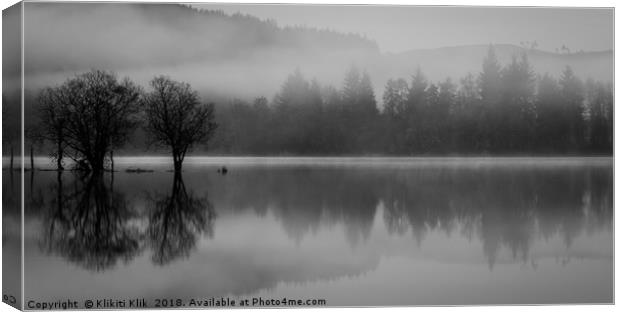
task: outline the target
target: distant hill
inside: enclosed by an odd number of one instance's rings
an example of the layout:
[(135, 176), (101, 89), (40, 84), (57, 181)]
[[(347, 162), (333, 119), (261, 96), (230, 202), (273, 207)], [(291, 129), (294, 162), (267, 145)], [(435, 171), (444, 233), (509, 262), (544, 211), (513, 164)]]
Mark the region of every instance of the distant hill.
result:
[(272, 21), (264, 21), (252, 16), (239, 14), (227, 15), (220, 11), (199, 10), (176, 4), (87, 3), (30, 3), (25, 7), (28, 15), (26, 30), (27, 57), (26, 70), (32, 72), (67, 70), (93, 66), (119, 68), (174, 65), (207, 60), (223, 60), (252, 58), (258, 55), (276, 52), (307, 55), (319, 53), (346, 53), (360, 51), (378, 54), (378, 47), (375, 42), (356, 35), (316, 29), (296, 27), (279, 27)]
[[(45, 85), (57, 84), (76, 73), (95, 68), (117, 71), (121, 76), (128, 76), (143, 85), (155, 75), (166, 74), (175, 79), (187, 81), (207, 96), (249, 98), (262, 95), (272, 98), (286, 77), (298, 67), (309, 78), (316, 77), (320, 82), (340, 86), (346, 69), (352, 65), (367, 69), (372, 78), (378, 101), (388, 78), (404, 77), (408, 79), (418, 66), (433, 82), (450, 77), (457, 79), (469, 73), (478, 74), (488, 45), (462, 46), (381, 54), (376, 42), (360, 35), (301, 27), (282, 27), (271, 21), (264, 21), (252, 16), (238, 14), (228, 15), (220, 11), (206, 11), (175, 4), (87, 3), (46, 3), (28, 2), (25, 7), (25, 54), (26, 86), (32, 90)], [(558, 75), (566, 65), (571, 65), (578, 75), (611, 82), (613, 51), (560, 54), (534, 50), (527, 50), (515, 45), (494, 45), (501, 62), (506, 64), (512, 55), (527, 53), (536, 72)]]
[[(483, 59), (488, 51), (489, 45), (471, 45), (439, 48), (435, 49), (413, 50), (395, 54), (385, 54), (375, 68), (375, 72), (386, 77), (409, 77), (415, 70), (419, 66), (424, 73), (433, 81), (442, 80), (448, 77), (457, 78), (462, 77), (470, 73), (477, 74), (480, 70)], [(494, 44), (494, 50), (501, 64), (508, 64), (514, 56), (520, 57), (525, 52), (535, 72), (541, 74), (547, 73), (559, 77), (563, 69), (568, 65), (581, 77), (604, 81), (611, 81), (613, 74), (613, 51), (583, 52), (568, 54), (561, 54), (532, 49), (528, 49), (514, 45), (506, 44)]]

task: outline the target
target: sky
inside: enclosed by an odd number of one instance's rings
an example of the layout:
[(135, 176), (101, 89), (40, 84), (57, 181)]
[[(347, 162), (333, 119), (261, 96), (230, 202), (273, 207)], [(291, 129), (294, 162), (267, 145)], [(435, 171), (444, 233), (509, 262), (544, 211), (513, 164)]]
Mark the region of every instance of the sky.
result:
[(327, 5), (217, 4), (191, 4), (195, 7), (214, 10), (221, 10), (230, 14), (238, 12), (253, 15), (262, 19), (272, 19), (282, 26), (302, 25), (361, 34), (375, 40), (383, 52), (400, 52), (413, 49), (429, 49), (441, 47), (480, 44), (500, 44), (505, 43), (519, 45), (523, 42), (537, 42), (539, 49), (553, 52), (564, 45), (572, 51), (596, 51), (613, 49), (613, 10), (604, 8), (564, 8), (452, 7), (375, 6), (371, 5), (347, 6)]

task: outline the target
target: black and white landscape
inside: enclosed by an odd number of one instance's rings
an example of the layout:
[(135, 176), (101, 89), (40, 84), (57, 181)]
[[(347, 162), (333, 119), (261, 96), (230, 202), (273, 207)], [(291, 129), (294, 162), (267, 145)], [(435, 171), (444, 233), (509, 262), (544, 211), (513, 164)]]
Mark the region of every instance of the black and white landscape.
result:
[[(20, 42), (7, 24), (20, 18), (18, 10), (4, 10), (3, 59), (3, 271), (24, 261), (24, 302), (108, 298), (252, 298), (326, 299), (327, 306), (613, 303), (613, 8), (542, 8), (274, 5), (25, 2), (23, 9), (24, 121), (21, 125), (20, 66), (20, 55), (9, 50)], [(20, 254), (19, 233), (23, 203), (24, 258), (8, 258), (7, 253)]]

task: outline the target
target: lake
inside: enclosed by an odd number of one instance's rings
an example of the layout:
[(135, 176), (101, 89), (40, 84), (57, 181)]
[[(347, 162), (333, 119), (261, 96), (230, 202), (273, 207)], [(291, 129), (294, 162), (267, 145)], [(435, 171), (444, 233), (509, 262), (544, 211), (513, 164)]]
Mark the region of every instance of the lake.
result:
[[(325, 299), (328, 306), (613, 303), (613, 158), (323, 158), (189, 157), (180, 176), (172, 173), (169, 158), (149, 157), (127, 157), (114, 160), (117, 172), (99, 177), (82, 177), (72, 172), (38, 171), (25, 173), (25, 300), (47, 301), (73, 299), (144, 297), (152, 303), (156, 298), (262, 298)], [(51, 166), (48, 159), (38, 158), (37, 167)], [(216, 171), (223, 164), (230, 170), (225, 176)], [(148, 172), (125, 172), (140, 167)]]

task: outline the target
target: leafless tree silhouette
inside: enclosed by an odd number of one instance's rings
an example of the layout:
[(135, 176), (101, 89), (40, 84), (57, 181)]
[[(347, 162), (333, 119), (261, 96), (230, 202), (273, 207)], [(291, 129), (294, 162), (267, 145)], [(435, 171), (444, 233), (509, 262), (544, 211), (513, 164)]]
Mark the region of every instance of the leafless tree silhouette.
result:
[(206, 143), (212, 136), (217, 126), (214, 120), (214, 104), (202, 105), (197, 94), (188, 83), (174, 81), (167, 77), (161, 76), (153, 79), (150, 83), (153, 90), (144, 96), (144, 100), (146, 115), (146, 130), (152, 137), (152, 142), (171, 148), (175, 171), (181, 171), (182, 163), (187, 152), (197, 143)]
[(64, 154), (65, 146), (70, 148), (80, 159), (84, 160), (90, 170), (97, 172), (103, 171), (106, 154), (114, 148), (122, 146), (138, 122), (136, 115), (138, 109), (140, 90), (133, 82), (126, 78), (119, 82), (113, 73), (97, 70), (92, 70), (68, 80), (62, 85), (57, 87), (44, 89), (39, 96), (42, 113), (42, 126), (45, 137), (56, 144), (56, 156), (58, 163), (58, 168), (62, 169), (61, 159)]

